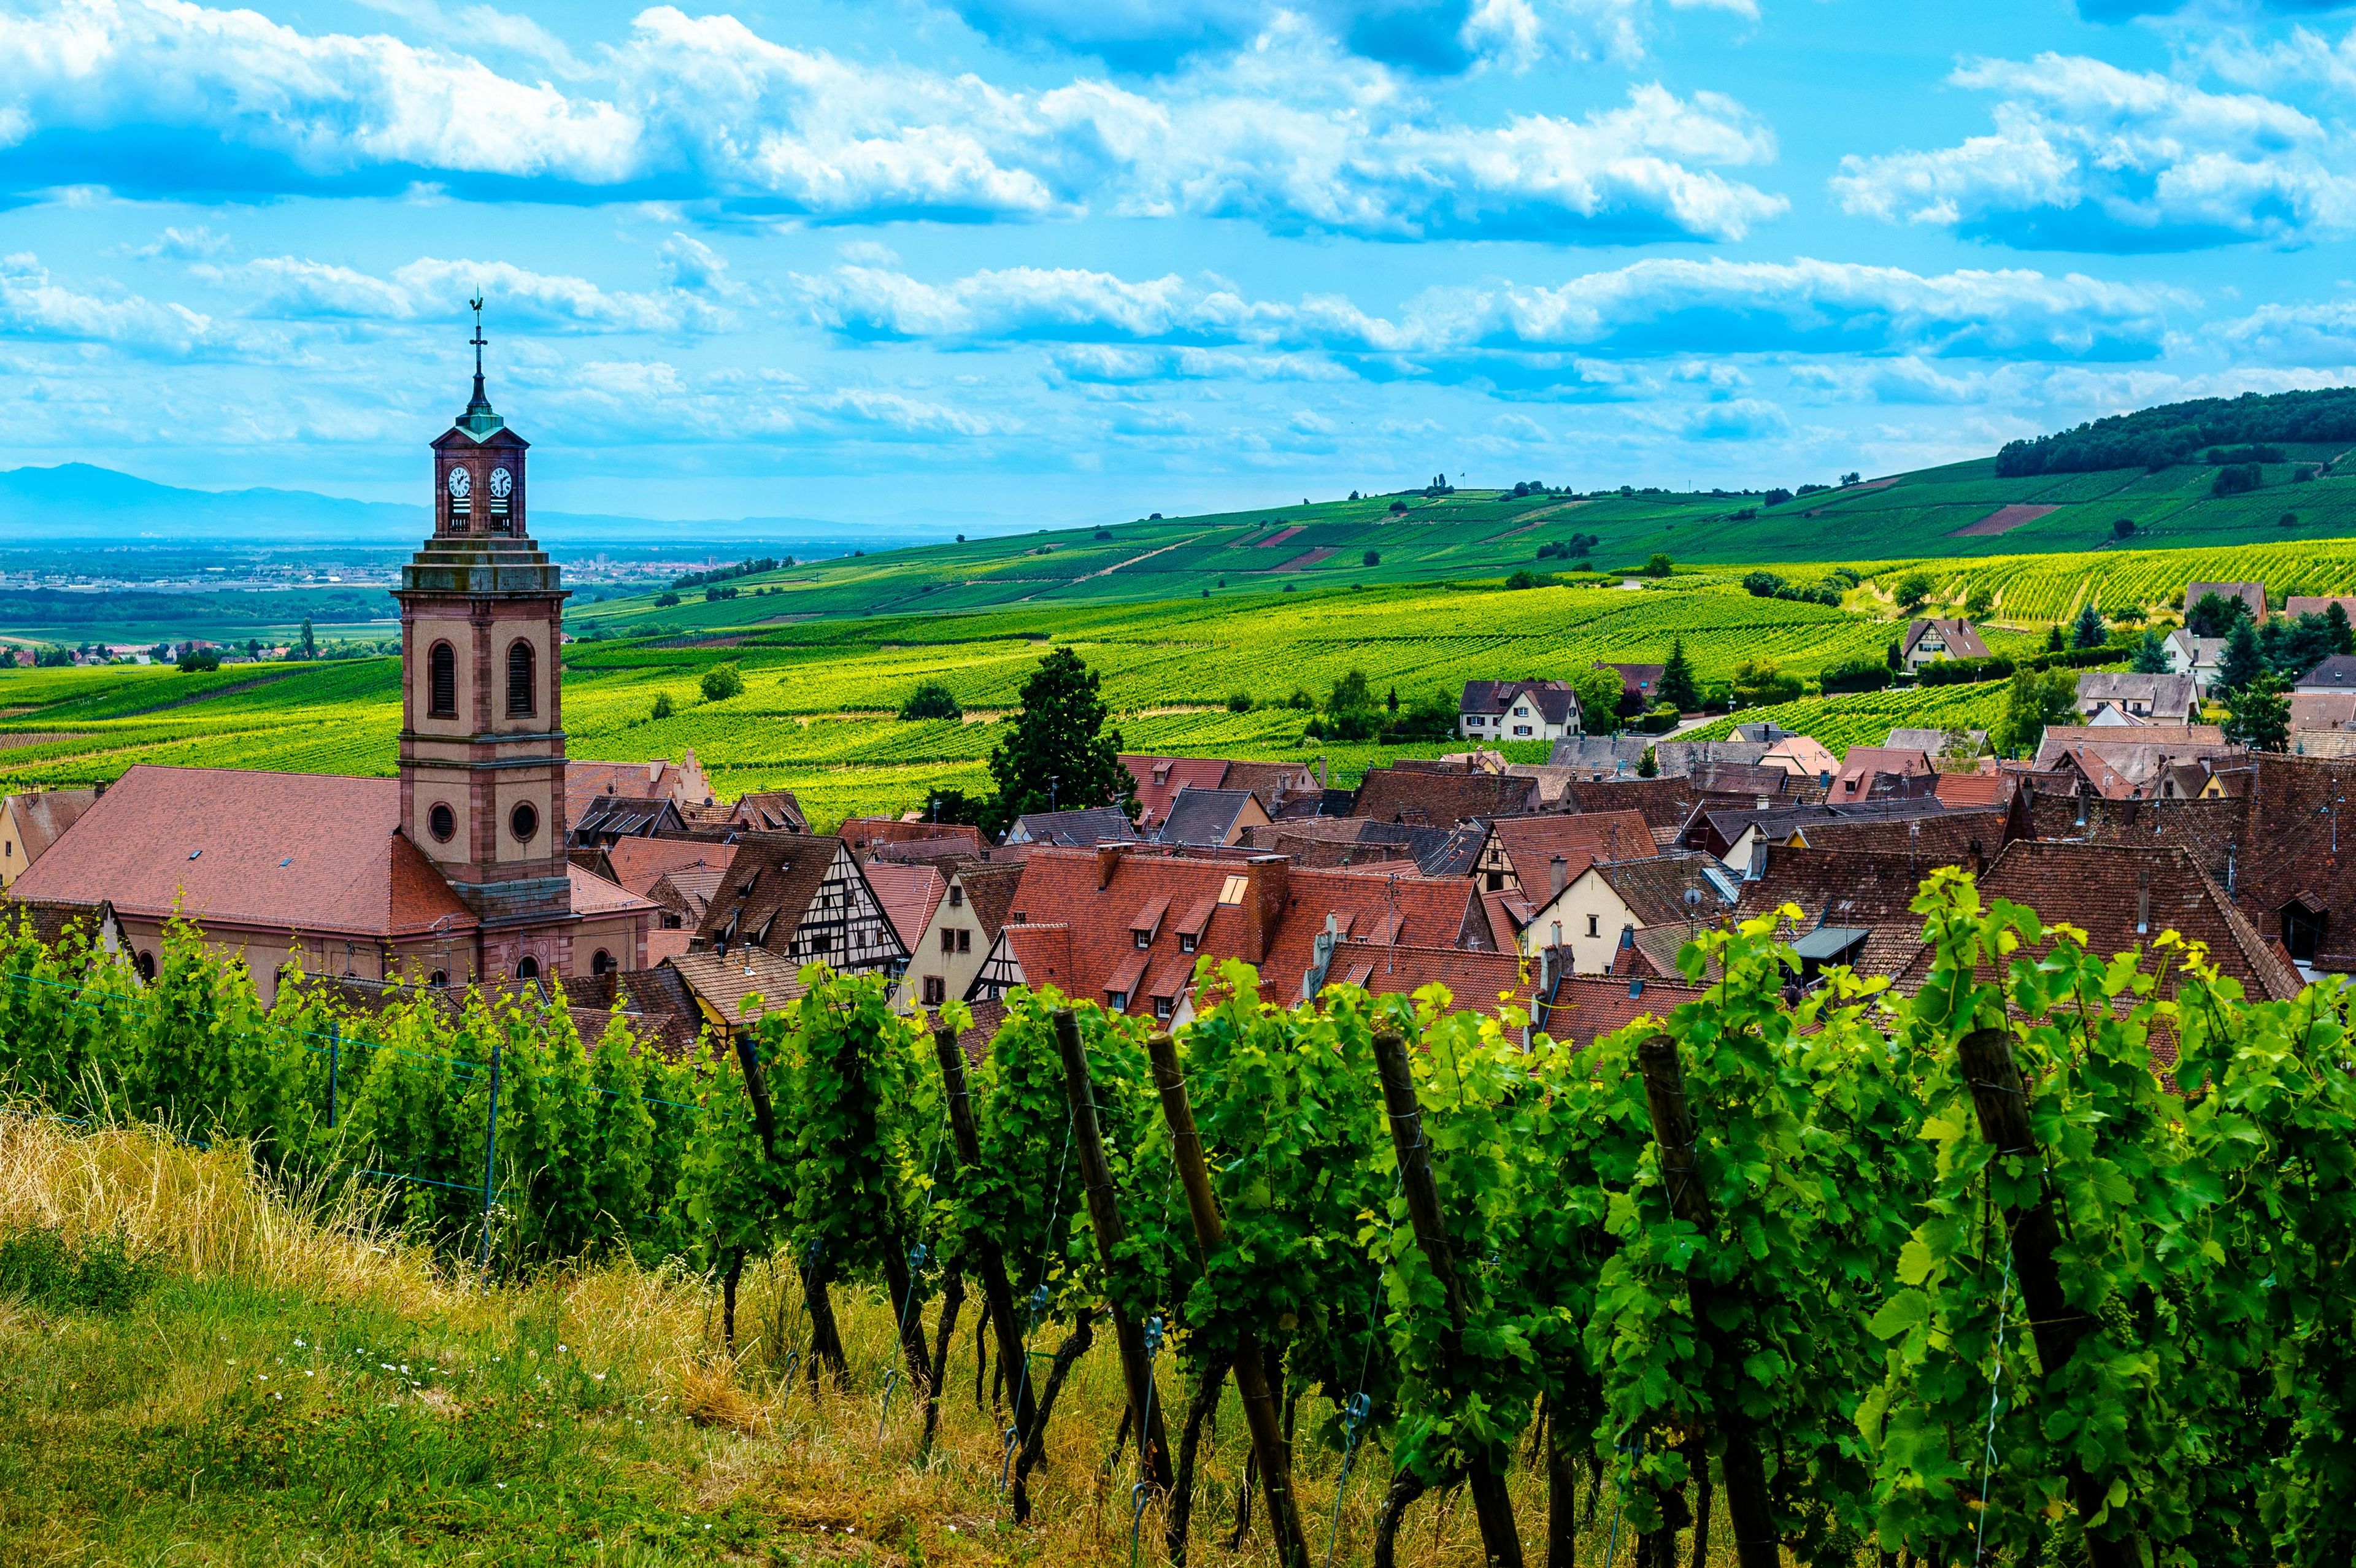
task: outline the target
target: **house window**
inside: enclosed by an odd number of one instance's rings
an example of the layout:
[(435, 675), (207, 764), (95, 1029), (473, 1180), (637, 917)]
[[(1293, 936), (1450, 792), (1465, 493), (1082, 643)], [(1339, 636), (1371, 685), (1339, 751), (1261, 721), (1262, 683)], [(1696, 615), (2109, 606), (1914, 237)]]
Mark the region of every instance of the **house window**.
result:
[(1126, 1010), (1129, 1004), (1129, 993), (1125, 991), (1108, 991), (1108, 1006), (1112, 1010), (1118, 1012)]
[(683, 929), (683, 916), (676, 912), (665, 911), (661, 918), (662, 929), (674, 930)]
[(1143, 950), (1150, 948), (1153, 933), (1149, 930), (1139, 929), (1133, 931), (1134, 944), (1137, 949)]
[(1514, 732), (1519, 736), (1526, 736), (1531, 734), (1531, 727), (1526, 725), (1518, 725), (1515, 727)]
[(151, 981), (155, 978), (156, 971), (156, 962), (153, 952), (142, 950), (137, 955), (135, 963), (135, 970), (143, 981)]
[(945, 955), (954, 954), (957, 950), (955, 938), (957, 933), (952, 930), (945, 928), (940, 932), (940, 951)]
[(599, 949), (593, 955), (591, 966), (591, 975), (601, 976), (612, 971), (615, 965), (610, 953), (603, 949)]
[(961, 885), (952, 883), (948, 891), (948, 902), (950, 908), (962, 908), (964, 901), (964, 891)]
[(429, 716), (441, 718), (456, 718), (455, 650), (448, 642), (436, 642), (429, 653)]
[(1589, 913), (1587, 917), (1587, 928), (1586, 934), (1591, 938), (1600, 936), (1599, 917), (1596, 913)]
[(929, 1007), (941, 1005), (946, 999), (946, 983), (944, 977), (937, 976), (926, 976), (923, 977), (922, 993), (923, 1004)]
[(1154, 1000), (1154, 1015), (1157, 1020), (1167, 1022), (1171, 1018), (1174, 1010), (1174, 998), (1158, 996)]
[(536, 836), (540, 825), (537, 808), (530, 802), (520, 802), (514, 807), (510, 816), (511, 834), (519, 844), (530, 844)]
[(510, 645), (508, 657), (507, 710), (509, 716), (528, 716), (535, 713), (534, 652), (530, 643), (519, 639)]
[(2312, 963), (2320, 948), (2326, 927), (2327, 912), (2311, 910), (2302, 901), (2296, 900), (2284, 907), (2281, 916), (2283, 944), (2294, 960), (2302, 963)]
[(812, 951), (822, 954), (831, 952), (833, 945), (833, 933), (821, 932), (813, 934), (810, 944)]
[(971, 931), (960, 928), (956, 931), (957, 942), (957, 951), (961, 954), (971, 952)]
[(429, 975), (427, 982), (429, 987), (438, 989), (445, 987), (447, 983), (446, 971), (436, 969)]
[(1179, 939), (1179, 945), (1182, 953), (1192, 953), (1196, 951), (1199, 940), (1197, 934), (1182, 933)]
[(1248, 878), (1240, 874), (1230, 874), (1225, 878), (1217, 902), (1226, 905), (1239, 905), (1243, 901), (1248, 887)]
[(456, 824), (454, 810), (446, 803), (436, 803), (431, 808), (428, 817), (428, 830), (436, 842), (448, 843), (455, 835)]

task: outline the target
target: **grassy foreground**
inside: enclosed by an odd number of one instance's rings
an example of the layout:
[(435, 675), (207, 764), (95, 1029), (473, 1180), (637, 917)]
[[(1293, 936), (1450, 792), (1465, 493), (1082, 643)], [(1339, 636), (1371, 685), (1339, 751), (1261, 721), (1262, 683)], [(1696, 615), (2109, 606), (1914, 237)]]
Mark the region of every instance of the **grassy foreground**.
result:
[[(885, 1303), (851, 1291), (837, 1296), (852, 1374), (846, 1391), (782, 1378), (784, 1351), (805, 1326), (790, 1276), (748, 1271), (736, 1358), (721, 1353), (715, 1294), (701, 1279), (615, 1264), (487, 1287), (383, 1228), (370, 1194), (274, 1191), (241, 1147), (194, 1148), (152, 1128), (81, 1129), (0, 1111), (0, 1562), (13, 1563), (327, 1564), (431, 1563), (1105, 1563), (1129, 1561), (1130, 1459), (1106, 1467), (1122, 1397), (1108, 1333), (1082, 1359), (1057, 1410), (1031, 1524), (1017, 1527), (997, 1486), (1002, 1419), (977, 1399), (971, 1332), (958, 1331), (936, 1453), (917, 1463), (918, 1408), (905, 1393), (884, 1408), (892, 1319)], [(1190, 1556), (1195, 1564), (1273, 1563), (1264, 1531), (1226, 1549), (1247, 1442), (1231, 1388), (1207, 1450)], [(1399, 1539), (1401, 1564), (1476, 1564), (1482, 1556), (1471, 1508), (1451, 1499), (1418, 1504)], [(1366, 1563), (1389, 1466), (1365, 1452), (1342, 1503), (1335, 1563)], [(1298, 1474), (1313, 1552), (1323, 1555), (1333, 1510), (1339, 1457), (1303, 1440)], [(1526, 1544), (1541, 1558), (1545, 1501), (1539, 1477), (1514, 1477)], [(1580, 1552), (1602, 1562), (1614, 1509), (1601, 1496)], [(1163, 1563), (1158, 1509), (1147, 1511), (1138, 1562)]]

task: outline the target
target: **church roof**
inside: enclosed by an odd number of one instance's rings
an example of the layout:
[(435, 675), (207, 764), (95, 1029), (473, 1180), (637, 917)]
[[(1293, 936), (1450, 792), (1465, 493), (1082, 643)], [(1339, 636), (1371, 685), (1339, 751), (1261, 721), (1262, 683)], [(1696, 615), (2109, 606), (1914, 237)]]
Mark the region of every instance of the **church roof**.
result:
[(164, 919), (176, 911), (201, 924), (385, 937), (475, 929), (477, 923), (432, 863), (398, 828), (400, 788), (397, 779), (178, 767), (134, 766), (90, 806), (12, 889), (20, 898), (89, 903), (110, 900), (120, 913)]

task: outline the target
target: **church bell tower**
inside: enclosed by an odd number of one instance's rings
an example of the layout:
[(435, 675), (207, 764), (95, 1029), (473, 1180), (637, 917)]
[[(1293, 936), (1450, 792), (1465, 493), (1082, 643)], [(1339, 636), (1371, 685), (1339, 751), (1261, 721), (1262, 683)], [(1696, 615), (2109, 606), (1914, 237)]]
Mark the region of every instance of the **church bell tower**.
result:
[(402, 827), (480, 922), (484, 977), (537, 978), (570, 973), (571, 898), (566, 853), (566, 738), (561, 723), (561, 571), (528, 536), (527, 443), (509, 428), (487, 398), (482, 367), (481, 299), (474, 299), (476, 368), (471, 403), (450, 429), (434, 442), (434, 533), (404, 568), (401, 588), (404, 716), (398, 747)]

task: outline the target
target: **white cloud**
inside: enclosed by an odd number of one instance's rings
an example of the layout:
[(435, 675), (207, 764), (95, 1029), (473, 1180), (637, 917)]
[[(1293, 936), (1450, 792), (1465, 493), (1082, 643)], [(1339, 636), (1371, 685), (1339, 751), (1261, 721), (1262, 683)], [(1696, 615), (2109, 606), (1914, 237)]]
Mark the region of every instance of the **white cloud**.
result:
[(1757, 399), (1741, 399), (1708, 404), (1689, 412), (1683, 421), (1682, 433), (1691, 441), (1755, 441), (1787, 436), (1792, 430), (1791, 421), (1776, 404)]
[(134, 353), (182, 357), (214, 348), (236, 348), (243, 342), (240, 335), (225, 330), (208, 316), (176, 303), (156, 303), (125, 291), (87, 292), (59, 281), (30, 251), (0, 256), (0, 338), (78, 341), (108, 344)]
[(992, 269), (937, 285), (886, 270), (850, 267), (793, 279), (819, 324), (846, 336), (978, 344), (1028, 341), (1224, 345), (1419, 361), (1446, 356), (1590, 354), (1630, 357), (1716, 352), (1828, 352), (2105, 358), (2148, 357), (2163, 346), (2169, 311), (2192, 302), (2169, 291), (2022, 270), (1955, 272), (1929, 277), (1893, 268), (1806, 260), (1780, 263), (1655, 259), (1580, 275), (1555, 286), (1506, 283), (1427, 290), (1391, 317), (1371, 315), (1343, 296), (1310, 295), (1290, 303), (1251, 299), (1217, 280), (1193, 282), (1173, 274), (1140, 282), (1078, 269)]
[[(767, 40), (734, 16), (648, 7), (580, 82), (523, 81), (467, 55), (380, 35), (308, 34), (256, 15), (171, 0), (60, 0), (39, 14), (0, 15), (0, 145), (17, 149), (0, 172), (24, 190), (81, 184), (142, 194), (434, 190), (453, 195), (712, 202), (751, 216), (844, 222), (905, 217), (977, 220), (1064, 219), (1087, 212), (1240, 217), (1284, 232), (1622, 241), (1653, 238), (1735, 240), (1785, 210), (1785, 199), (1718, 171), (1772, 161), (1772, 136), (1731, 99), (1639, 85), (1621, 107), (1473, 125), (1442, 117), (1391, 69), (1356, 56), (1294, 14), (1278, 12), (1245, 49), (1144, 93), (1087, 77), (1033, 91), (899, 64), (869, 65)], [(1463, 24), (1514, 29), (1521, 0), (1483, 0)]]
[(2235, 347), (2237, 357), (2251, 357), (2273, 365), (2356, 367), (2356, 299), (2344, 297), (2327, 301), (2265, 304), (2239, 320), (2222, 325), (2222, 339)]
[(2214, 93), (2158, 72), (2128, 72), (2091, 58), (2044, 54), (2027, 63), (1985, 59), (1967, 62), (1951, 75), (1955, 86), (1999, 92), (1995, 132), (1944, 149), (1847, 157), (1830, 187), (1845, 210), (1854, 215), (1944, 227), (2012, 245), (2124, 251), (2169, 250), (2247, 240), (2293, 242), (2356, 231), (2356, 144), (2294, 107), (2254, 93)]
[(193, 260), (217, 257), (228, 250), (230, 243), (227, 237), (217, 233), (205, 225), (199, 224), (187, 229), (168, 225), (151, 243), (133, 249), (131, 253), (143, 259), (165, 258), (177, 260)]
[(612, 291), (579, 276), (537, 272), (508, 262), (419, 258), (381, 277), (344, 266), (290, 256), (262, 258), (227, 267), (198, 267), (197, 272), (245, 297), (246, 315), (284, 320), (345, 320), (386, 323), (458, 319), (466, 300), (478, 290), (487, 301), (492, 319), (503, 325), (561, 332), (696, 333), (722, 330), (734, 323), (734, 314), (704, 296), (731, 292), (721, 259), (696, 241), (676, 235), (661, 254), (669, 287), (650, 292)]

